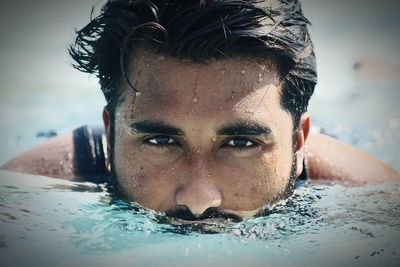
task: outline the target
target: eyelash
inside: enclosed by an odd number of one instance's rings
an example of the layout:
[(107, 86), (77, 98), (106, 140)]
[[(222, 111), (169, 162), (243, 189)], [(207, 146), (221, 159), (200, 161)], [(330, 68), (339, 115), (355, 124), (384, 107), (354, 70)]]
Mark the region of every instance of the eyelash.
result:
[[(179, 145), (179, 143), (173, 138), (169, 136), (163, 135), (155, 135), (157, 136), (152, 136), (145, 138), (144, 137), (143, 143), (147, 145), (153, 146), (157, 148), (161, 148), (170, 146)], [(152, 139), (162, 138), (169, 139), (167, 143), (165, 144), (158, 144), (151, 141)], [(172, 139), (172, 143), (171, 141)]]
[[(152, 136), (144, 138), (143, 143), (150, 146), (161, 149), (167, 147), (181, 145), (175, 139), (169, 136), (165, 135), (155, 135), (157, 136)], [(252, 140), (242, 137), (236, 137), (238, 138), (233, 138), (228, 140), (223, 143), (221, 147), (224, 147), (229, 149), (242, 150), (247, 150), (252, 149), (260, 145), (256, 142)], [(156, 138), (160, 138), (169, 139), (168, 143), (162, 144), (158, 144), (151, 141), (151, 140), (158, 139)], [(234, 142), (239, 140), (240, 141), (244, 141), (246, 142), (245, 146), (242, 146), (234, 145)], [(248, 145), (249, 141), (252, 144)]]
[[(249, 150), (254, 148), (258, 146), (259, 144), (256, 142), (247, 138), (242, 137), (236, 137), (238, 138), (234, 138), (230, 139), (221, 146), (231, 149), (240, 150)], [(234, 145), (234, 141), (244, 141), (246, 142), (245, 146), (242, 146)], [(249, 141), (252, 144), (248, 145)]]

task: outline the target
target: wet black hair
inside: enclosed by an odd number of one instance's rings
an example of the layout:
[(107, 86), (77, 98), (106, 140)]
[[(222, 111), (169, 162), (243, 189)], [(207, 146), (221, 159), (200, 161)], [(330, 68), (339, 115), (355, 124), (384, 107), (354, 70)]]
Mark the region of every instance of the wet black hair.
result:
[(69, 48), (69, 52), (75, 62), (74, 68), (97, 76), (104, 94), (110, 111), (114, 110), (119, 101), (124, 82), (130, 84), (125, 71), (132, 55), (142, 47), (158, 54), (191, 60), (195, 62), (205, 63), (211, 60), (232, 57), (241, 57), (273, 59), (282, 79), (281, 106), (293, 116), (294, 128), (297, 128), (300, 117), (306, 110), (317, 81), (315, 57), (311, 40), (307, 28), (309, 22), (302, 12), (300, 4), (297, 0), (135, 0), (110, 0), (103, 7), (99, 16), (92, 19), (89, 24), (77, 32), (76, 40)]

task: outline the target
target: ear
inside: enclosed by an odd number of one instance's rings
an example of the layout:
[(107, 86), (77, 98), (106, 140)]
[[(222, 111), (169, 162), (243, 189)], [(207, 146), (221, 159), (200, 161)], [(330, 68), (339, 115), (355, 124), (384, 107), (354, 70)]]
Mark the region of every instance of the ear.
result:
[(110, 151), (110, 146), (111, 142), (110, 137), (111, 139), (111, 131), (110, 127), (111, 123), (111, 119), (110, 114), (106, 106), (105, 108), (104, 106), (102, 115), (105, 132), (105, 134), (107, 142), (107, 151)]
[(297, 157), (296, 175), (298, 176), (302, 173), (304, 166), (303, 161), (304, 163), (305, 153), (305, 144), (308, 137), (311, 125), (310, 113), (306, 112), (301, 116), (299, 124), (298, 131), (296, 139), (297, 139), (296, 152), (295, 156)]

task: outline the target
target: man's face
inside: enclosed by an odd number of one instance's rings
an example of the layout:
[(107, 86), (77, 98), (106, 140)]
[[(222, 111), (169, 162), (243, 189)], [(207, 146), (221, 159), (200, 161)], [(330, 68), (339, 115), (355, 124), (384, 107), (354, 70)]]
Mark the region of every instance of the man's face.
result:
[[(211, 209), (245, 218), (255, 214), (261, 207), (274, 201), (284, 193), (290, 181), (291, 174), (298, 175), (301, 171), (301, 164), (293, 165), (296, 156), (302, 162), (302, 153), (296, 153), (297, 148), (293, 149), (293, 122), (289, 113), (282, 109), (280, 102), (280, 80), (275, 66), (270, 62), (242, 59), (228, 59), (205, 64), (189, 63), (144, 52), (134, 58), (131, 68), (130, 79), (134, 87), (142, 93), (136, 97), (133, 89), (125, 89), (122, 102), (117, 107), (115, 113), (115, 121), (113, 169), (120, 192), (129, 200), (134, 201), (149, 209), (174, 213), (183, 210), (188, 210), (197, 217)], [(110, 138), (109, 116), (106, 111), (105, 118), (106, 129)]]

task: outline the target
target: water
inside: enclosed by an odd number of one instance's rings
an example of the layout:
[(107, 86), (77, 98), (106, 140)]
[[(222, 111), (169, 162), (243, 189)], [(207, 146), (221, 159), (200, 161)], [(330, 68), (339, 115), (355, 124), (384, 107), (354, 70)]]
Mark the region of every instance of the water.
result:
[[(244, 223), (208, 226), (202, 234), (202, 226), (180, 226), (160, 223), (160, 216), (120, 200), (115, 200), (105, 187), (87, 183), (76, 183), (43, 177), (0, 171), (0, 266), (221, 266), (400, 266), (400, 185), (392, 183), (359, 187), (311, 184), (296, 190), (292, 198), (273, 207), (268, 215)], [(400, 18), (396, 12), (399, 8), (399, 1), (384, 0), (375, 5), (372, 1), (335, 2), (304, 0), (304, 11), (314, 24), (311, 30), (317, 55), (319, 80), (310, 108), (314, 123), (330, 134), (375, 156), (400, 171), (400, 113), (399, 106), (400, 60), (398, 27)], [(85, 124), (101, 126), (101, 112), (104, 102), (95, 80), (72, 69), (65, 46), (72, 41), (72, 31), (88, 22), (92, 1), (43, 1), (22, 7), (18, 1), (3, 1), (0, 29), (6, 37), (0, 47), (0, 81), (0, 164), (45, 140), (35, 136), (42, 131), (63, 133)], [(356, 62), (365, 58), (363, 67), (356, 72), (353, 67)]]
[(270, 208), (269, 215), (240, 223), (208, 227), (215, 232), (202, 233), (198, 228), (160, 223), (159, 215), (123, 201), (114, 199), (105, 186), (88, 183), (79, 183), (0, 171), (0, 255), (3, 266), (104, 266), (113, 264), (119, 266), (216, 266), (222, 264), (236, 266), (400, 266), (400, 224), (398, 217), (400, 210), (400, 184), (390, 183), (360, 187), (344, 187), (340, 185), (306, 185), (297, 189), (292, 197)]

